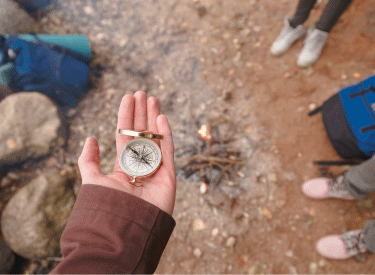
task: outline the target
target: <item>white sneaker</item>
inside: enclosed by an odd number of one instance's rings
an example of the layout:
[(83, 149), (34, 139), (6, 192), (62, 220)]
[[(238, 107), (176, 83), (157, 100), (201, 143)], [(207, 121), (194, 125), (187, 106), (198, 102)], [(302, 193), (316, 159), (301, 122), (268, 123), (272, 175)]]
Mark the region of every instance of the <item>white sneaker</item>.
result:
[(304, 46), (299, 56), (297, 63), (298, 66), (303, 67), (307, 67), (314, 64), (318, 59), (321, 53), (326, 42), (326, 40), (328, 36), (328, 32), (326, 32), (319, 30), (315, 28), (310, 28), (307, 33), (307, 36), (304, 42)]
[(304, 25), (299, 25), (295, 28), (291, 27), (289, 22), (289, 18), (285, 18), (284, 21), (284, 26), (280, 34), (273, 44), (272, 43), (271, 51), (270, 49), (271, 54), (277, 56), (282, 54), (288, 50), (294, 42), (295, 42), (299, 39), (304, 35), (306, 29)]

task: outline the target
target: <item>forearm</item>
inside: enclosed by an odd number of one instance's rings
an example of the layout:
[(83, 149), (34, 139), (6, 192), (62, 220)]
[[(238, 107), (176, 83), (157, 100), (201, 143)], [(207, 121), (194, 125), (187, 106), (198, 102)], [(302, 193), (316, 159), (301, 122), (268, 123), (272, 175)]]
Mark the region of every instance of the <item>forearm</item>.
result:
[(113, 189), (89, 184), (82, 186), (73, 210), (61, 239), (61, 248), (64, 259), (51, 273), (150, 273), (154, 272), (175, 225), (173, 218), (169, 215), (155, 206), (141, 199), (127, 193)]

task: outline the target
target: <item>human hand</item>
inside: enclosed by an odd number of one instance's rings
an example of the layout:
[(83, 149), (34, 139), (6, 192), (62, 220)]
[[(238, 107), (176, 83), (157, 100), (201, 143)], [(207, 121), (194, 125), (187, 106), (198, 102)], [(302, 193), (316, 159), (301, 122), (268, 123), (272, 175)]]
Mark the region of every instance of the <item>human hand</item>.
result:
[[(94, 137), (88, 137), (78, 161), (78, 165), (82, 178), (82, 184), (94, 184), (112, 188), (132, 194), (158, 207), (172, 216), (175, 201), (176, 185), (176, 177), (174, 165), (174, 148), (171, 129), (166, 116), (160, 114), (158, 103), (156, 97), (147, 97), (146, 93), (139, 91), (132, 95), (128, 94), (124, 96), (120, 104), (116, 134), (116, 143), (117, 155), (113, 173), (110, 175), (103, 175), (100, 169), (100, 160), (98, 143)], [(125, 129), (139, 131), (145, 131), (148, 126), (148, 131), (159, 134), (164, 136), (162, 140), (156, 142), (161, 146), (162, 161), (158, 170), (150, 176), (140, 179), (144, 187), (139, 187), (129, 184), (131, 177), (124, 173), (119, 164), (119, 155), (122, 147), (134, 137), (123, 135), (118, 133), (118, 129)]]

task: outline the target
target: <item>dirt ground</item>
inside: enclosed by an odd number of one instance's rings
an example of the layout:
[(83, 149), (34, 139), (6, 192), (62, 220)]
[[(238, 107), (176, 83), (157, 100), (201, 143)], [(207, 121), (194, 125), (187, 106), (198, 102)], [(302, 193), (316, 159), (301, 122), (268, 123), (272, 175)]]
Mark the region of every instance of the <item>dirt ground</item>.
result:
[[(316, 201), (303, 197), (300, 186), (303, 181), (320, 175), (317, 168), (312, 165), (313, 160), (334, 160), (339, 159), (328, 141), (320, 115), (308, 118), (309, 104), (319, 105), (340, 89), (374, 73), (374, 46), (373, 1), (355, 1), (333, 29), (324, 52), (315, 66), (305, 70), (298, 68), (295, 63), (303, 42), (299, 42), (281, 58), (274, 58), (269, 53), (270, 46), (279, 33), (283, 19), (287, 15), (291, 16), (298, 1), (266, 1), (198, 1), (207, 8), (207, 15), (198, 21), (200, 16), (185, 18), (187, 31), (197, 34), (192, 39), (197, 46), (206, 81), (219, 96), (224, 91), (232, 91), (233, 98), (227, 106), (235, 117), (241, 117), (241, 131), (261, 130), (257, 138), (269, 141), (269, 148), (259, 154), (266, 165), (278, 175), (274, 200), (267, 198), (270, 191), (256, 200), (252, 194), (243, 194), (236, 199), (242, 211), (254, 212), (254, 208), (265, 207), (271, 210), (272, 218), (261, 216), (239, 219), (235, 209), (221, 210), (219, 215), (231, 215), (231, 219), (240, 230), (231, 234), (237, 234), (237, 243), (234, 248), (225, 247), (226, 230), (213, 237), (212, 228), (219, 224), (217, 216), (203, 218), (207, 223), (207, 229), (195, 232), (189, 228), (180, 229), (187, 233), (181, 238), (173, 236), (157, 271), (161, 273), (211, 273), (373, 273), (375, 269), (373, 256), (341, 261), (323, 260), (314, 249), (316, 240), (328, 234), (339, 234), (351, 229), (362, 228), (366, 220), (375, 214), (372, 209), (357, 206), (356, 202), (343, 202), (338, 200)], [(327, 2), (321, 1), (312, 12), (307, 23), (310, 27), (318, 18)], [(204, 254), (197, 259), (190, 255), (198, 247)], [(204, 215), (206, 204), (202, 203), (198, 208), (198, 217)], [(186, 187), (182, 192), (199, 193)], [(284, 173), (293, 173), (296, 177), (288, 178)], [(245, 37), (249, 28), (254, 36)], [(331, 169), (334, 174), (342, 171)], [(176, 213), (181, 211), (177, 204)], [(279, 206), (274, 205), (285, 199)], [(183, 15), (183, 8), (179, 12)]]
[[(317, 201), (304, 197), (301, 191), (302, 181), (322, 175), (312, 161), (339, 159), (329, 142), (320, 115), (308, 118), (309, 109), (322, 103), (341, 88), (374, 74), (375, 42), (374, 0), (355, 0), (332, 31), (321, 58), (312, 68), (299, 69), (295, 63), (304, 41), (299, 41), (283, 56), (276, 58), (269, 54), (270, 46), (281, 30), (285, 16), (291, 16), (297, 4), (297, 0), (248, 0), (226, 1), (202, 0), (176, 0), (112, 1), (70, 0), (62, 2), (62, 10), (52, 14), (42, 22), (49, 33), (82, 33), (89, 37), (97, 56), (107, 68), (100, 81), (82, 102), (77, 110), (70, 112), (70, 133), (67, 148), (56, 152), (39, 165), (55, 166), (77, 173), (77, 160), (86, 136), (94, 136), (100, 141), (102, 172), (110, 173), (115, 159), (114, 136), (118, 106), (123, 94), (143, 90), (159, 99), (162, 112), (167, 115), (172, 126), (176, 150), (176, 165), (185, 148), (199, 143), (197, 131), (202, 124), (218, 124), (220, 135), (235, 139), (229, 146), (240, 151), (246, 162), (241, 171), (218, 185), (211, 185), (205, 194), (200, 191), (200, 178), (195, 175), (188, 178), (179, 170), (176, 204), (174, 215), (177, 225), (160, 262), (156, 273), (375, 273), (374, 256), (367, 253), (356, 258), (341, 261), (325, 260), (315, 251), (315, 241), (328, 234), (339, 234), (352, 229), (362, 228), (366, 221), (375, 216), (371, 198), (363, 203), (335, 200)], [(319, 1), (306, 24), (312, 26), (320, 15), (327, 1)], [(342, 173), (342, 168), (330, 168), (332, 173)]]

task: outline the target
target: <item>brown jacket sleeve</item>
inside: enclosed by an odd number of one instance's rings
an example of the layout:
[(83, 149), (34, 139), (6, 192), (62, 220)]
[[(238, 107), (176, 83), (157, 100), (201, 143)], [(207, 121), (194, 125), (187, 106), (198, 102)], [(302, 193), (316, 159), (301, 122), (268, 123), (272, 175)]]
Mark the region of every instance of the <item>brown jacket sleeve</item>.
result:
[(82, 186), (66, 227), (62, 235), (60, 244), (64, 259), (50, 273), (76, 274), (81, 273), (121, 274), (136, 273), (154, 273), (166, 245), (175, 226), (175, 221), (171, 216), (150, 203), (132, 195), (112, 188), (88, 184)]

